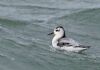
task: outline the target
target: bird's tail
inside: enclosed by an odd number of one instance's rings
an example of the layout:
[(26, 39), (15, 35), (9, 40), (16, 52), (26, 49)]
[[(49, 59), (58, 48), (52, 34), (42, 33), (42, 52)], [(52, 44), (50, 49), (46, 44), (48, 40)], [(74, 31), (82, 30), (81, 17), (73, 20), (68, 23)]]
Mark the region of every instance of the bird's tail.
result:
[(88, 46), (80, 45), (78, 46), (75, 47), (87, 48), (90, 48), (92, 46)]

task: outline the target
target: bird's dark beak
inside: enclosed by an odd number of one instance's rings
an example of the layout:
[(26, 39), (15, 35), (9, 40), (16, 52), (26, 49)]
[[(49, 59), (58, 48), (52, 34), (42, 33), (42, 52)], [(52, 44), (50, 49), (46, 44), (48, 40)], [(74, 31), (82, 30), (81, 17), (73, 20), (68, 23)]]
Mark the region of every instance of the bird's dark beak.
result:
[(52, 32), (47, 35), (51, 35), (55, 33), (53, 32)]

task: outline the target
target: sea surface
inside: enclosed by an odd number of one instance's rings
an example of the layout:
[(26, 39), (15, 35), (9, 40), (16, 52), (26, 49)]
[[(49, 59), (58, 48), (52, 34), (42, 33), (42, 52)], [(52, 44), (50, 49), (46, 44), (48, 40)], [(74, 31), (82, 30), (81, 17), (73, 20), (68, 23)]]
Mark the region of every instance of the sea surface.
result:
[[(0, 0), (0, 70), (100, 70), (100, 0)], [(59, 25), (63, 26), (65, 28), (66, 34), (67, 36), (72, 38), (83, 44), (91, 46), (91, 48), (86, 51), (82, 54), (75, 53), (71, 53), (59, 51), (57, 51), (51, 48), (52, 44), (51, 43), (53, 36), (48, 36), (47, 34), (53, 31), (54, 28)]]

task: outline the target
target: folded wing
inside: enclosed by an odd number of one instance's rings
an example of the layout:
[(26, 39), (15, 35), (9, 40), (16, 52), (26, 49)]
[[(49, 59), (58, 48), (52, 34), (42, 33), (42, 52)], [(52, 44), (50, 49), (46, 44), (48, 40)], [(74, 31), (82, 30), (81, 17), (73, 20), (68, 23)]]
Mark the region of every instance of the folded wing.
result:
[(71, 46), (80, 46), (80, 44), (74, 40), (70, 38), (61, 38), (63, 39), (59, 39), (59, 43), (57, 45), (61, 47), (66, 46), (70, 47)]

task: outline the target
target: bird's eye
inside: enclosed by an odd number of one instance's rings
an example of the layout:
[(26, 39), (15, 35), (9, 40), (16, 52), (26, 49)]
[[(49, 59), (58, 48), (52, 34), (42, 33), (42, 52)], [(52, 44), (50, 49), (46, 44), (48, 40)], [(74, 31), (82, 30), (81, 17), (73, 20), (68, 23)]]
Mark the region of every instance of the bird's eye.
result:
[(56, 30), (56, 32), (60, 31), (61, 30)]

